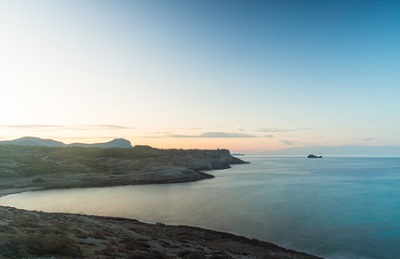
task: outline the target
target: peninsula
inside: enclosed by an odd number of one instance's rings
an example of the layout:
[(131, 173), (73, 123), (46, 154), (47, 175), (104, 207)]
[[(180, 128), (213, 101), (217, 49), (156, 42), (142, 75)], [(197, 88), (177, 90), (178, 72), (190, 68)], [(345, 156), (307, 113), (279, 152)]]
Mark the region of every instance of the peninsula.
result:
[(212, 175), (204, 173), (205, 170), (224, 169), (229, 168), (231, 164), (241, 164), (246, 162), (232, 156), (228, 150), (202, 150), (158, 149), (147, 146), (135, 146), (131, 148), (108, 148), (73, 146), (44, 146), (0, 145), (0, 176), (2, 180), (0, 184), (0, 195), (28, 190), (111, 186), (141, 184), (181, 183), (213, 178)]
[[(69, 258), (318, 258), (311, 255), (290, 250), (265, 242), (215, 231), (193, 227), (143, 223), (133, 219), (129, 219), (60, 213), (47, 213), (32, 211), (26, 211), (8, 207), (0, 207), (0, 258), (28, 258), (46, 257)], [(76, 145), (65, 145), (48, 140), (43, 141), (29, 139), (31, 145), (23, 145), (12, 143), (0, 143), (0, 196), (24, 191), (49, 189), (110, 186), (122, 185), (187, 182), (213, 178), (213, 176), (202, 171), (229, 168), (231, 164), (241, 164), (245, 162), (231, 155), (228, 150), (204, 150), (158, 149), (147, 146), (119, 147)], [(120, 140), (114, 143), (127, 143)]]

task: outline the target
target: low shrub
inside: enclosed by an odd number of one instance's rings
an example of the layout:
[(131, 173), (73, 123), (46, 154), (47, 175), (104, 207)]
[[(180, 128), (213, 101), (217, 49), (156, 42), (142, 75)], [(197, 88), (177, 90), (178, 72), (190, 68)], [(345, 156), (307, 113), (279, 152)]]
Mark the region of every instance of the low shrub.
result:
[(16, 235), (8, 236), (0, 245), (0, 256), (8, 258), (25, 258), (34, 256), (63, 256), (80, 257), (82, 256), (80, 248), (70, 239), (64, 236), (58, 235)]
[(184, 259), (206, 259), (207, 257), (203, 254), (199, 252), (191, 251), (183, 251), (179, 253), (180, 254), (178, 255)]
[(36, 178), (31, 181), (34, 183), (42, 183), (46, 182), (46, 180), (42, 178)]

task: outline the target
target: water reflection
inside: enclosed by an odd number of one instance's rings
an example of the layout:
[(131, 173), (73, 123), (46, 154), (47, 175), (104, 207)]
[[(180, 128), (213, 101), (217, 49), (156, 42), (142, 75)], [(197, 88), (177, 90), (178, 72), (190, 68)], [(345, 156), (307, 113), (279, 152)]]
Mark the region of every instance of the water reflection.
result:
[[(54, 190), (24, 193), (19, 195), (8, 196), (0, 200), (0, 205), (13, 206), (19, 208), (49, 212), (60, 212), (79, 213), (96, 215), (126, 217), (148, 222), (159, 222), (171, 224), (186, 224), (231, 231), (232, 224), (238, 224), (238, 220), (245, 217), (246, 203), (238, 194), (223, 191), (210, 181), (204, 181), (195, 183), (134, 186)], [(242, 209), (237, 210), (238, 206)]]
[(330, 258), (336, 258), (340, 256), (358, 258), (371, 256), (375, 258), (396, 258), (400, 256), (400, 250), (397, 245), (400, 238), (400, 192), (399, 159), (345, 158), (325, 158), (321, 160), (313, 161), (301, 158), (267, 158), (248, 158), (252, 164), (234, 166), (232, 169), (212, 172), (217, 178), (193, 183), (58, 190), (35, 192), (1, 198), (0, 204), (32, 210), (39, 210), (51, 212), (64, 212), (114, 216), (132, 218), (147, 222), (160, 222), (170, 224), (181, 224), (199, 226), (243, 235), (273, 242), (280, 245)]

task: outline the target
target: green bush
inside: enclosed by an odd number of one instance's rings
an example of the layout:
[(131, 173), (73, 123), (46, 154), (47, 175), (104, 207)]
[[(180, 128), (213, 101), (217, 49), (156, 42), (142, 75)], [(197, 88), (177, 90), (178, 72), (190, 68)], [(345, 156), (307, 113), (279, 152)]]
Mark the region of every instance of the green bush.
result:
[(42, 178), (36, 178), (31, 181), (34, 183), (42, 183), (46, 182), (46, 180)]

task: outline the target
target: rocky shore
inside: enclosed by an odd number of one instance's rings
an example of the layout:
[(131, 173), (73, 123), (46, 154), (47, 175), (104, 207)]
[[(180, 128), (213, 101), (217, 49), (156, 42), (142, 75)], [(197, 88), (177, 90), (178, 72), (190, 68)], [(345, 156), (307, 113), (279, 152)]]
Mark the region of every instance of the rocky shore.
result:
[[(318, 258), (307, 254), (285, 249), (269, 243), (205, 229), (183, 226), (169, 226), (161, 224), (149, 224), (129, 219), (58, 213), (48, 213), (20, 210), (8, 207), (0, 207), (0, 258), (179, 258)], [(139, 184), (162, 183), (178, 183), (210, 178), (214, 177), (201, 171), (228, 168), (232, 164), (241, 164), (243, 161), (230, 155), (229, 150), (163, 150), (142, 146), (126, 149), (106, 149), (66, 147), (59, 148), (51, 147), (31, 147), (1, 146), (0, 151), (0, 196), (30, 190)]]
[(143, 223), (135, 220), (120, 218), (104, 217), (59, 213), (48, 213), (18, 210), (10, 207), (0, 207), (0, 258), (118, 258), (224, 258), (317, 258), (317, 257), (282, 248), (269, 243), (225, 233), (193, 227)]
[(0, 146), (0, 196), (7, 194), (25, 190), (51, 189), (68, 188), (113, 186), (140, 184), (180, 183), (212, 178), (212, 175), (204, 173), (205, 170), (225, 169), (234, 164), (241, 164), (245, 162), (230, 155), (229, 150), (183, 150), (171, 149), (165, 150), (152, 148), (147, 146), (136, 146), (132, 148), (108, 148), (110, 149), (75, 147), (50, 147), (10, 146)]

